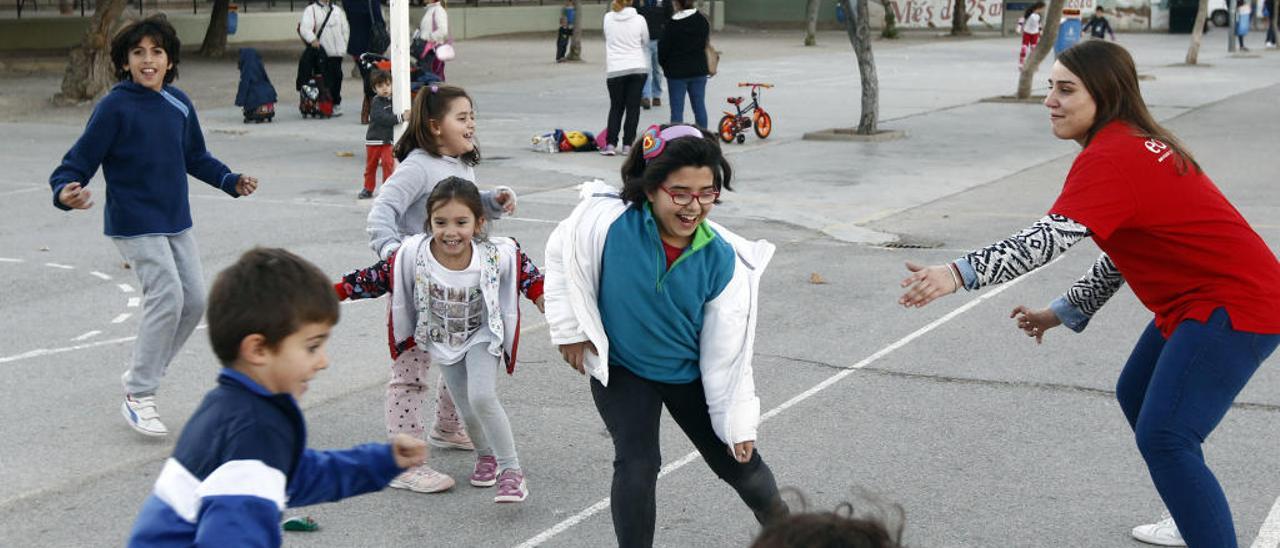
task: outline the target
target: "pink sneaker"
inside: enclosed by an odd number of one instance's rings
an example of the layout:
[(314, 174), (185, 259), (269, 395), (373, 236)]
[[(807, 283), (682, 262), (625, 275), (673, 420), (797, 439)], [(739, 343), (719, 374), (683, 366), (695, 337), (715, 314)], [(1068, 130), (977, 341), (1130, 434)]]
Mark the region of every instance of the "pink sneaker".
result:
[(474, 444), (465, 431), (448, 432), (437, 428), (432, 430), (428, 437), (428, 443), (434, 447), (469, 451), (474, 450)]
[(495, 456), (489, 455), (482, 455), (477, 458), (474, 470), (469, 479), (471, 485), (478, 487), (489, 487), (497, 484), (497, 462)]
[(497, 494), (494, 499), (494, 503), (503, 503), (522, 502), (528, 497), (528, 489), (521, 469), (506, 469), (501, 472), (498, 478)]
[(425, 465), (406, 470), (391, 481), (388, 486), (394, 488), (403, 489), (421, 493), (436, 493), (446, 491), (453, 487), (455, 483), (452, 478)]

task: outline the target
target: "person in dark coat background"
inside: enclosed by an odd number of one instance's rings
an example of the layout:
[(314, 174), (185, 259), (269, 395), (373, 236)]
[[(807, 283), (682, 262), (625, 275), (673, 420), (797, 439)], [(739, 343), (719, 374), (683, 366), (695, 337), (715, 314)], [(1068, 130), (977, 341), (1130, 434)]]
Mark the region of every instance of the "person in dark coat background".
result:
[(239, 54), (239, 61), (240, 79), (237, 93), (234, 104), (243, 108), (246, 114), (265, 104), (274, 103), (278, 100), (276, 92), (268, 77), (260, 55), (255, 48), (241, 48)]
[(370, 81), (368, 69), (361, 63), (359, 58), (361, 54), (368, 52), (382, 55), (384, 51), (369, 51), (373, 26), (378, 25), (383, 29), (387, 29), (387, 24), (382, 12), (382, 4), (380, 0), (343, 0), (342, 6), (346, 13), (350, 26), (350, 37), (348, 43), (347, 52), (353, 59), (360, 72), (363, 84), (363, 100), (360, 119), (362, 124), (368, 124), (371, 101), (374, 94)]

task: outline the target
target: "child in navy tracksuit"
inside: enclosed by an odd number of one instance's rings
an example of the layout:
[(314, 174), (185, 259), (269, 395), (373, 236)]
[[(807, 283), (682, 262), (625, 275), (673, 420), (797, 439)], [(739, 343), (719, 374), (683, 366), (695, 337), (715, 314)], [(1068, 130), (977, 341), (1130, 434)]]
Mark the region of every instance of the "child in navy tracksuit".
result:
[(225, 367), (218, 378), (218, 386), (208, 393), (184, 428), (171, 457), (166, 462), (130, 534), (128, 546), (279, 546), (281, 509), (337, 500), (381, 489), (403, 469), (421, 464), (426, 455), (426, 442), (403, 435), (393, 437), (390, 444), (368, 444), (341, 451), (307, 450), (304, 418), (297, 402), (312, 378), (328, 364), (324, 346), (339, 315), (339, 304), (325, 275), (315, 266), (285, 250), (259, 248), (249, 251), (216, 278), (209, 296), (208, 327), (211, 345)]
[(197, 325), (204, 310), (204, 281), (192, 229), (187, 180), (188, 174), (234, 197), (251, 194), (259, 184), (255, 178), (234, 173), (207, 151), (193, 104), (182, 91), (169, 85), (177, 76), (180, 46), (175, 30), (162, 16), (153, 16), (125, 27), (111, 42), (111, 57), (119, 82), (96, 106), (83, 133), (50, 177), (54, 205), (62, 210), (87, 209), (94, 204), (87, 184), (101, 166), (106, 183), (105, 232), (139, 278), (145, 302), (131, 367), (122, 377), (126, 394), (120, 410), (133, 429), (147, 436), (164, 436), (169, 432), (159, 418), (154, 397), (165, 369)]

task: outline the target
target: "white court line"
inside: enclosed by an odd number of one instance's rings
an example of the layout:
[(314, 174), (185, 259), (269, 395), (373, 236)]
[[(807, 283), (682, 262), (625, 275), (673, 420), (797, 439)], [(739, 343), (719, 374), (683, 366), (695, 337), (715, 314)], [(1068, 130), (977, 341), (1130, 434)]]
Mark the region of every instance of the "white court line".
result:
[(507, 216), (497, 220), (504, 221), (508, 220), (515, 221), (527, 222), (545, 224), (559, 224), (561, 220), (551, 220), (532, 218)]
[(128, 319), (132, 314), (130, 313), (122, 313), (113, 319), (111, 323), (116, 324), (122, 323)]
[(109, 275), (98, 271), (91, 271), (90, 274), (103, 280), (109, 281), (113, 278)]
[(56, 263), (44, 263), (44, 266), (61, 269), (70, 270), (74, 269), (75, 267), (71, 265), (62, 264)]
[(22, 263), (26, 261), (22, 259), (12, 258), (11, 258), (0, 257), (0, 262), (15, 263)]
[(98, 335), (103, 332), (99, 330), (93, 330), (76, 337), (70, 340), (77, 342), (83, 341)]
[(125, 293), (129, 293), (134, 292), (134, 288), (128, 284), (118, 284), (117, 286), (121, 291)]
[[(789, 408), (811, 397), (860, 369), (880, 359), (969, 310), (1025, 280), (1036, 272), (1044, 270), (1062, 258), (1061, 257), (1033, 272), (1015, 279), (972, 300), (910, 334), (887, 346), (855, 364), (844, 369), (802, 393), (761, 415), (761, 423), (779, 414)], [(609, 507), (610, 499), (606, 498), (516, 546), (516, 548), (533, 548)], [(663, 467), (659, 475), (659, 478), (699, 458), (699, 453), (694, 451)]]
[(1258, 536), (1252, 544), (1250, 548), (1275, 548), (1280, 545), (1280, 499), (1277, 499), (1270, 511), (1268, 516), (1259, 530)]
[(50, 190), (42, 187), (36, 187), (34, 188), (27, 188), (0, 192), (0, 196), (4, 196), (40, 191), (47, 191)]
[(129, 298), (127, 303), (127, 307), (131, 308), (135, 308), (139, 306), (142, 298), (136, 297)]

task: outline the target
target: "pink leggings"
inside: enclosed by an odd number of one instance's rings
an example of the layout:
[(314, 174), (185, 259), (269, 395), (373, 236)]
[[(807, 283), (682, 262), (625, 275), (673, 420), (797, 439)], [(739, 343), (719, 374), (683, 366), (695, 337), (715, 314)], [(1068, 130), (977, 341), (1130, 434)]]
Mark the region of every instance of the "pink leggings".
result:
[[(424, 427), (420, 410), (427, 396), (428, 382), (427, 376), (431, 361), (429, 351), (414, 347), (400, 354), (391, 367), (391, 379), (387, 386), (386, 399), (386, 424), (388, 437), (401, 432), (423, 440)], [(464, 430), (454, 403), (445, 385), (442, 377), (437, 377), (436, 429), (447, 432), (456, 432)]]

